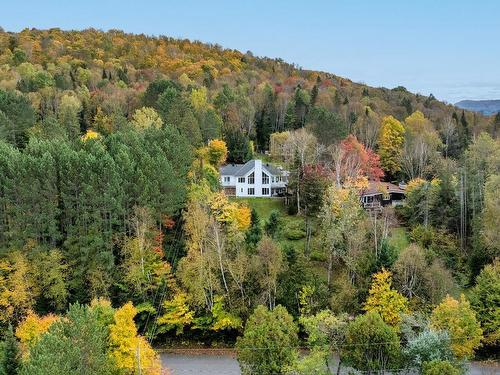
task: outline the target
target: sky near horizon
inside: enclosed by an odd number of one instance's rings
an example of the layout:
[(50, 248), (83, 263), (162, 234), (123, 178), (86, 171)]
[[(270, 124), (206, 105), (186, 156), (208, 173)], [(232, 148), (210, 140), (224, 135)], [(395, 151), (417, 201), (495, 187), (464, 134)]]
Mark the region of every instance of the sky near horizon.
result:
[(6, 31), (19, 31), (25, 28), (41, 28), (82, 29), (91, 27), (104, 30), (119, 29), (129, 32), (185, 38), (218, 44), (245, 52), (249, 50), (258, 56), (278, 57), (307, 69), (326, 71), (374, 86), (394, 87), (400, 85), (425, 95), (432, 93), (438, 98), (453, 103), (462, 99), (500, 99), (500, 0), (311, 0), (307, 1), (285, 0), (215, 0), (211, 1), (109, 0), (58, 1), (54, 0), (8, 0), (1, 5), (0, 24)]

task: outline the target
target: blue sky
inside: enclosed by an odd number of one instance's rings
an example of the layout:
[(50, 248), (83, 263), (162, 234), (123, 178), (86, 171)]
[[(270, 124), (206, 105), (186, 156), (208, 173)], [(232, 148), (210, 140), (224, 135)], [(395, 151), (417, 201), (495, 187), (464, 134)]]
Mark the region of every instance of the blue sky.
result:
[(0, 26), (9, 31), (19, 31), (26, 27), (76, 29), (91, 27), (106, 30), (113, 28), (132, 32), (195, 39), (245, 51), (250, 50), (256, 55), (282, 58), (306, 68), (324, 70), (371, 85), (391, 87), (402, 85), (411, 90), (426, 94), (432, 93), (439, 98), (452, 102), (462, 99), (500, 99), (500, 0), (305, 0), (201, 1), (187, 0), (179, 1), (79, 0), (73, 1), (7, 0), (1, 5)]

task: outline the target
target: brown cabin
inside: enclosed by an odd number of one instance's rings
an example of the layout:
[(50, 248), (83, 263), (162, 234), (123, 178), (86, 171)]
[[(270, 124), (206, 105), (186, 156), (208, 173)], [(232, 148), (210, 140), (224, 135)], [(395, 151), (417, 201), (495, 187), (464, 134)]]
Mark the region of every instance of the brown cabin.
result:
[(369, 181), (369, 184), (367, 188), (361, 191), (361, 201), (365, 209), (372, 210), (377, 210), (388, 205), (397, 206), (404, 203), (406, 185), (403, 182), (398, 185), (387, 182)]

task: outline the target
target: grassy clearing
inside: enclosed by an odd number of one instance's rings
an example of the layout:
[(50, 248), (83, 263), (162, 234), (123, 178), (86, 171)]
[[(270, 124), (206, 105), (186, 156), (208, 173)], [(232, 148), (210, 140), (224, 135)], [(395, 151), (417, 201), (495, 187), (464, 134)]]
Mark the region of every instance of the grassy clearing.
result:
[(388, 243), (396, 249), (398, 254), (402, 251), (407, 247), (408, 247), (410, 243), (408, 235), (405, 228), (401, 227), (396, 227), (398, 228), (393, 228), (390, 232), (389, 238), (388, 239)]
[(275, 240), (283, 246), (292, 246), (297, 250), (303, 250), (305, 245), (305, 225), (303, 216), (288, 215), (287, 209), (282, 198), (230, 198), (233, 200), (247, 203), (251, 208), (255, 209), (259, 217), (261, 226), (264, 227), (264, 225), (273, 211), (278, 211), (280, 215), (280, 228), (277, 233)]
[(286, 208), (284, 204), (283, 199), (279, 198), (230, 198), (233, 200), (239, 202), (244, 202), (248, 204), (251, 208), (255, 209), (260, 219), (261, 224), (267, 221), (272, 211), (278, 211), (282, 216), (287, 215)]

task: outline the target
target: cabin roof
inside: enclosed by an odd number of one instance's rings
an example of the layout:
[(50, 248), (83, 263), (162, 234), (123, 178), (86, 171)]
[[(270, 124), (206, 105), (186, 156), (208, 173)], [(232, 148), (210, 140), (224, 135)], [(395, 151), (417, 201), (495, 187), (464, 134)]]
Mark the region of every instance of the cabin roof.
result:
[(362, 196), (379, 195), (387, 193), (394, 193), (405, 194), (405, 190), (401, 187), (397, 185), (393, 184), (389, 182), (369, 181), (368, 187), (360, 192)]

